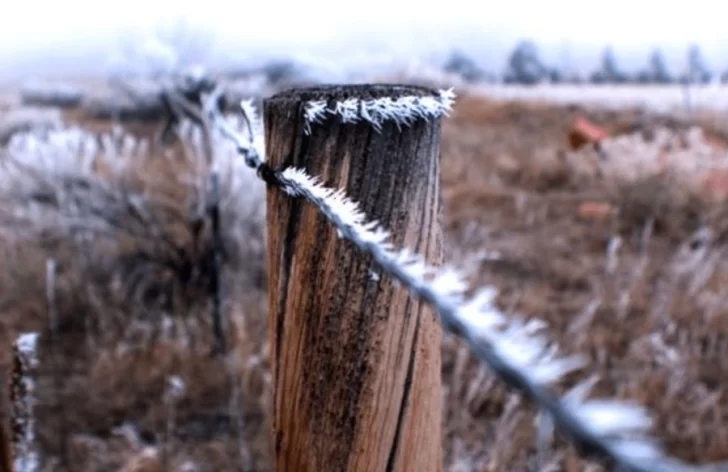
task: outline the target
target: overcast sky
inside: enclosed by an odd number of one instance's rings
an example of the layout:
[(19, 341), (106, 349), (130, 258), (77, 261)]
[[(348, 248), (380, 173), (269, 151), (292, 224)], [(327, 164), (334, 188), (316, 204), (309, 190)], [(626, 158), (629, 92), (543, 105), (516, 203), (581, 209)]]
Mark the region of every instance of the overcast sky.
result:
[(719, 2), (712, 0), (673, 1), (637, 0), (588, 1), (582, 0), (508, 0), (490, 4), (473, 0), (449, 0), (437, 9), (420, 0), (370, 0), (360, 3), (331, 0), (305, 0), (244, 2), (239, 0), (182, 0), (168, 1), (128, 0), (111, 3), (87, 0), (24, 0), (15, 2), (0, 15), (0, 66), (7, 71), (22, 71), (35, 64), (82, 61), (86, 56), (97, 69), (99, 57), (117, 47), (120, 33), (140, 37), (175, 18), (186, 17), (196, 26), (215, 30), (216, 53), (240, 56), (265, 49), (277, 52), (307, 48), (312, 52), (324, 51), (331, 55), (354, 48), (381, 47), (406, 55), (410, 51), (415, 55), (427, 50), (445, 50), (454, 45), (484, 58), (505, 54), (514, 41), (521, 37), (534, 37), (551, 61), (583, 61), (596, 54), (606, 44), (613, 44), (620, 58), (644, 58), (652, 47), (661, 46), (672, 62), (680, 60), (688, 43), (694, 41), (701, 45), (709, 61), (720, 67), (728, 67), (728, 32)]

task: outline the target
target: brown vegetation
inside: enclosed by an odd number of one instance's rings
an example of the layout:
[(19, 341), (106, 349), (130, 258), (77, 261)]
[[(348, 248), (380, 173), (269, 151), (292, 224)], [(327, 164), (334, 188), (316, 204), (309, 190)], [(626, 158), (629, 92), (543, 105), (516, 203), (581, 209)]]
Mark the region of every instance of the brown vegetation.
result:
[[(594, 157), (585, 152), (571, 154), (564, 151), (569, 124), (584, 111), (563, 108), (543, 109), (460, 100), (455, 116), (447, 123), (443, 158), (452, 160), (443, 166), (447, 228), (451, 257), (466, 261), (478, 250), (497, 251), (499, 258), (484, 258), (472, 269), (476, 284), (493, 284), (501, 289), (500, 305), (524, 316), (545, 319), (563, 351), (591, 354), (590, 371), (600, 376), (596, 394), (633, 399), (648, 406), (656, 415), (655, 432), (670, 453), (694, 463), (726, 460), (727, 425), (723, 408), (728, 406), (728, 394), (719, 380), (726, 376), (725, 351), (726, 335), (723, 281), (728, 273), (724, 258), (725, 210), (695, 193), (682, 177), (677, 179), (669, 174), (640, 175), (586, 173), (582, 161)], [(474, 470), (526, 470), (535, 446), (533, 416), (520, 406), (522, 401), (508, 394), (453, 340), (454, 349), (444, 349), (444, 384), (463, 397), (448, 401), (449, 444), (461, 446), (448, 452), (472, 458)], [(615, 209), (600, 218), (582, 219), (584, 204), (607, 203)], [(553, 457), (560, 469), (579, 470), (569, 451), (561, 448)], [(618, 128), (628, 115), (602, 111), (593, 115), (606, 125)], [(488, 118), (474, 121), (482, 106), (491, 108)], [(640, 159), (639, 148), (629, 158)]]
[[(197, 152), (192, 145), (164, 153), (153, 149), (131, 159), (119, 170), (112, 166), (113, 156), (105, 156), (83, 178), (87, 186), (75, 206), (87, 212), (104, 198), (141, 201), (149, 224), (131, 227), (127, 208), (106, 204), (103, 218), (89, 221), (120, 221), (109, 238), (87, 240), (69, 235), (69, 215), (57, 219), (61, 205), (45, 209), (41, 220), (27, 208), (27, 197), (41, 189), (57, 197), (69, 189), (46, 179), (21, 188), (4, 186), (0, 196), (4, 258), (0, 269), (1, 345), (9, 347), (0, 354), (3, 378), (7, 375), (11, 341), (20, 330), (42, 331), (37, 427), (39, 446), (49, 470), (96, 471), (187, 470), (191, 471), (272, 470), (269, 443), (271, 401), (266, 334), (265, 248), (260, 213), (239, 206), (260, 191), (247, 187), (224, 205), (226, 329), (233, 349), (226, 357), (213, 357), (205, 262), (210, 239), (207, 227), (197, 225), (205, 194), (199, 182), (190, 184), (183, 176), (205, 177), (206, 171), (184, 163)], [(462, 96), (443, 128), (442, 159), (446, 259), (469, 269), (474, 283), (497, 285), (501, 307), (515, 315), (544, 319), (562, 351), (590, 355), (589, 372), (599, 375), (596, 394), (633, 399), (649, 407), (656, 419), (655, 432), (671, 454), (695, 463), (728, 460), (728, 391), (721, 381), (728, 373), (726, 307), (728, 219), (722, 206), (707, 199), (684, 173), (629, 174), (627, 164), (605, 164), (590, 148), (570, 152), (567, 133), (576, 118), (583, 116), (614, 134), (630, 131), (651, 134), (660, 124), (679, 134), (688, 127), (672, 118), (542, 105), (497, 104)], [(446, 335), (443, 345), (444, 431), (445, 464), (448, 471), (534, 471), (537, 448), (532, 407), (510, 392), (456, 340)], [(45, 270), (49, 256), (60, 262), (55, 286), (59, 328), (55, 345), (48, 335)], [(558, 470), (593, 470), (562, 442), (555, 442), (547, 459)], [(109, 130), (108, 125), (75, 115), (67, 118), (89, 128)], [(12, 208), (22, 208), (35, 217), (22, 226)], [(8, 236), (20, 234), (18, 228), (32, 228), (33, 243)], [(725, 136), (714, 120), (703, 119), (712, 136)], [(200, 277), (188, 277), (175, 270), (184, 266), (193, 270)], [(153, 136), (157, 129), (147, 126), (134, 132)]]

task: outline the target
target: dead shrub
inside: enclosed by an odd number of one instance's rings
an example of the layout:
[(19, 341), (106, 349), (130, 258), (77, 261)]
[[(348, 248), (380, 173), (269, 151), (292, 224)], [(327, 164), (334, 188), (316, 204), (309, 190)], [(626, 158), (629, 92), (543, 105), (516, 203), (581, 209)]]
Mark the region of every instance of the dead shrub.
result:
[[(214, 134), (214, 154), (208, 166), (199, 130), (183, 123), (179, 150), (152, 152), (148, 144), (117, 130), (96, 136), (74, 126), (41, 134), (15, 134), (0, 157), (0, 248), (6, 256), (0, 269), (0, 306), (3, 311), (3, 337), (12, 338), (20, 329), (41, 331), (41, 364), (38, 381), (37, 435), (44, 462), (58, 470), (118, 469), (147, 447), (160, 448), (163, 461), (190, 459), (198, 470), (214, 470), (218, 459), (205, 461), (204, 445), (223, 444), (224, 463), (252, 462), (264, 471), (268, 460), (265, 403), (268, 394), (263, 362), (252, 363), (264, 350), (265, 305), (255, 300), (265, 297), (265, 225), (264, 186), (243, 163), (232, 144)], [(209, 185), (212, 170), (220, 176), (219, 203), (222, 242), (220, 273), (225, 329), (231, 351), (223, 357), (212, 357), (211, 300), (214, 242), (208, 211), (216, 201)], [(58, 268), (52, 288), (59, 329), (49, 333), (45, 270), (48, 259), (56, 260)], [(187, 388), (176, 404), (175, 425), (168, 435), (169, 410), (165, 398), (171, 378), (181, 378)], [(94, 440), (110, 441), (122, 426), (134, 436), (117, 443), (118, 454), (103, 454)], [(201, 449), (189, 452), (184, 444), (201, 444)]]

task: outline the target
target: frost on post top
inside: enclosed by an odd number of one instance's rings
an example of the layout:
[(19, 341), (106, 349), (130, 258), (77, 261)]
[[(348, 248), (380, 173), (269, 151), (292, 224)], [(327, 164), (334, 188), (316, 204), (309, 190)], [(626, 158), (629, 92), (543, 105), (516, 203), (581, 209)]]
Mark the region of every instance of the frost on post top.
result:
[(455, 96), (452, 89), (438, 91), (424, 87), (404, 85), (372, 84), (333, 86), (292, 90), (278, 95), (273, 99), (282, 100), (296, 100), (303, 103), (304, 132), (309, 135), (313, 125), (323, 122), (327, 116), (336, 116), (344, 123), (369, 122), (376, 130), (380, 130), (384, 122), (393, 122), (399, 127), (409, 125), (420, 119), (436, 119), (448, 114), (451, 110)]

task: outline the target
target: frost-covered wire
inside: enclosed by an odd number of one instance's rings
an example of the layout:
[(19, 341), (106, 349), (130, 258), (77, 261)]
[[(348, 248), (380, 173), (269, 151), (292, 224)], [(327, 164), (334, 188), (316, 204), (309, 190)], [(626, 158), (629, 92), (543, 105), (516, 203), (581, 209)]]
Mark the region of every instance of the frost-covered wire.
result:
[[(503, 382), (532, 399), (542, 413), (542, 432), (555, 428), (572, 441), (585, 456), (607, 459), (624, 471), (644, 472), (701, 470), (668, 457), (657, 442), (646, 434), (652, 422), (648, 412), (641, 406), (618, 400), (591, 400), (585, 399), (595, 384), (593, 377), (579, 384), (561, 398), (548, 387), (584, 366), (585, 360), (580, 356), (557, 357), (557, 345), (549, 343), (542, 333), (545, 323), (538, 321), (524, 322), (510, 319), (495, 304), (497, 290), (493, 287), (482, 288), (472, 297), (467, 296), (469, 286), (464, 275), (452, 267), (440, 268), (428, 265), (424, 259), (406, 249), (396, 249), (390, 241), (390, 234), (375, 221), (370, 221), (357, 203), (347, 197), (343, 191), (330, 189), (322, 185), (318, 179), (297, 168), (274, 171), (268, 168), (268, 173), (275, 172), (275, 178), (265, 180), (276, 185), (289, 196), (301, 197), (319, 209), (323, 216), (337, 228), (338, 235), (354, 244), (359, 250), (370, 255), (384, 271), (413, 295), (435, 307), (444, 328), (465, 341), (473, 353), (487, 364)], [(235, 144), (249, 166), (260, 174), (268, 166), (252, 146), (252, 132), (247, 140), (218, 117), (214, 121)], [(309, 109), (314, 116), (321, 116), (321, 108), (315, 102)], [(351, 120), (346, 108), (341, 107), (342, 119)], [(391, 114), (381, 113), (378, 119), (394, 119)], [(400, 118), (398, 122), (407, 123), (414, 117), (406, 114), (408, 119)], [(441, 98), (452, 100), (451, 94), (441, 94)]]
[(350, 241), (360, 250), (367, 253), (395, 280), (407, 288), (410, 293), (432, 305), (438, 313), (444, 328), (466, 341), (473, 353), (487, 363), (505, 383), (530, 397), (561, 432), (569, 437), (588, 455), (600, 455), (608, 457), (625, 470), (642, 471), (684, 470), (677, 462), (667, 459), (656, 443), (648, 437), (628, 436), (624, 433), (641, 433), (651, 426), (649, 415), (642, 407), (618, 401), (586, 400), (578, 397), (560, 398), (546, 387), (584, 365), (581, 357), (557, 357), (555, 348), (539, 332), (544, 325), (538, 322), (524, 323), (510, 319), (495, 306), (496, 288), (485, 287), (472, 297), (465, 297), (469, 285), (461, 274), (453, 268), (438, 268), (427, 265), (424, 259), (406, 249), (398, 250), (389, 242), (390, 234), (375, 222), (369, 221), (358, 205), (339, 190), (328, 189), (300, 169), (289, 168), (281, 173), (282, 190), (292, 196), (302, 197), (316, 206), (337, 229), (340, 236)]
[(241, 135), (225, 120), (217, 106), (219, 96), (223, 93), (223, 88), (218, 86), (205, 99), (203, 105), (204, 111), (210, 120), (211, 124), (226, 138), (233, 142), (238, 152), (244, 159), (247, 166), (258, 171), (263, 163), (264, 150), (262, 136), (262, 123), (257, 114), (255, 108), (250, 100), (243, 100), (241, 103), (241, 109), (247, 133), (245, 137)]

